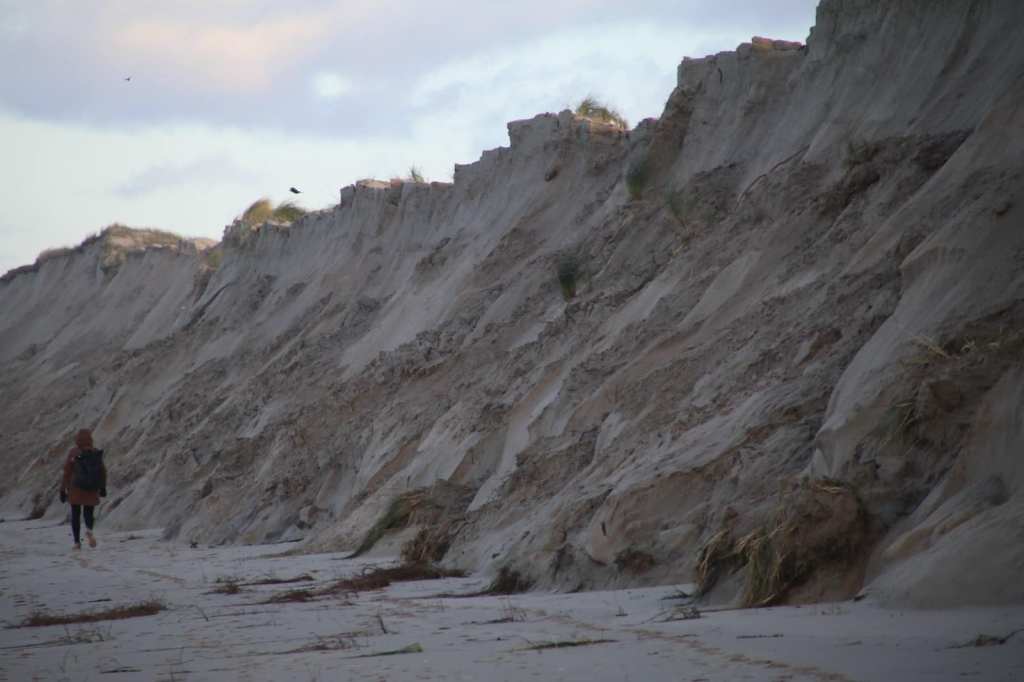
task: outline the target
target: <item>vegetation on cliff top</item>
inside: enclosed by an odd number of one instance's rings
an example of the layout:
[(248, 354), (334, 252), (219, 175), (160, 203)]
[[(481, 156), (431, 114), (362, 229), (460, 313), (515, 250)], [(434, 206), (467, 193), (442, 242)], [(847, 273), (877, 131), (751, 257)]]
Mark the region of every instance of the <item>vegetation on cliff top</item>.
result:
[(274, 206), (270, 199), (263, 197), (254, 202), (242, 213), (241, 220), (246, 226), (254, 226), (269, 221), (285, 223), (292, 223), (306, 215), (307, 211), (289, 200)]
[(601, 102), (589, 95), (578, 103), (573, 112), (578, 116), (590, 120), (610, 124), (624, 129), (628, 128), (628, 122), (616, 109), (612, 108)]

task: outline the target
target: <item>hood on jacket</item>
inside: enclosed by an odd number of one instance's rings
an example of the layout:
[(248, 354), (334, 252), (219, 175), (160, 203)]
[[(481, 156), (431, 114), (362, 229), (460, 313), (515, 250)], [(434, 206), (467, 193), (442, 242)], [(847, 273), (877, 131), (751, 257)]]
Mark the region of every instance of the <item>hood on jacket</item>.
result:
[(74, 440), (76, 445), (83, 450), (93, 449), (93, 443), (91, 431), (87, 429), (80, 429), (77, 433)]

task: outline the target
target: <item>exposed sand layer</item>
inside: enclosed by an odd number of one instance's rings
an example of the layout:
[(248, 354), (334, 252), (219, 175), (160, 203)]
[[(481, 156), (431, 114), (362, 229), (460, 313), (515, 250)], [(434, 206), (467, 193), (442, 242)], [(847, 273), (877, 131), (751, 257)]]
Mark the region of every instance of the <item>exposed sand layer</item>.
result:
[(232, 224), (217, 248), (179, 243), (158, 234), (110, 233), (0, 281), (0, 505), (57, 521), (56, 477), (75, 429), (92, 425), (111, 471), (108, 527), (129, 530), (162, 526), (168, 538), (205, 544), (295, 541), (312, 553), (415, 540), (416, 551), (486, 576), (512, 568), (541, 589), (609, 589), (700, 581), (708, 605), (803, 603), (867, 594), (890, 606), (943, 607), (1024, 603), (1024, 75), (1024, 2), (822, 1), (807, 46), (758, 38), (734, 51), (683, 61), (663, 114), (628, 131), (561, 112), (509, 123), (509, 144), (455, 169), (454, 183), (364, 182), (340, 190), (338, 205), (286, 224)]
[[(530, 593), (505, 597), (449, 598), (439, 594), (473, 592), (485, 583), (476, 577), (395, 584), (388, 588), (300, 603), (264, 604), (268, 597), (288, 590), (322, 585), (385, 560), (346, 560), (338, 553), (278, 558), (282, 545), (203, 548), (159, 541), (160, 531), (99, 533), (100, 547), (71, 555), (67, 527), (41, 521), (4, 523), (0, 528), (0, 618), (8, 625), (18, 623), (34, 610), (75, 613), (151, 599), (161, 600), (168, 608), (154, 616), (86, 624), (0, 630), (0, 680), (412, 680), (816, 680), (932, 680), (941, 679), (1020, 680), (1024, 675), (1024, 630), (1001, 645), (973, 646), (979, 635), (1003, 636), (1024, 626), (1024, 607), (920, 611), (891, 611), (863, 601), (751, 610), (703, 611), (698, 619), (665, 621), (681, 613), (669, 587), (563, 594)], [(244, 586), (236, 595), (210, 594), (228, 577), (244, 582), (309, 574), (313, 581), (282, 585)], [(385, 656), (374, 655), (415, 646), (423, 651)]]

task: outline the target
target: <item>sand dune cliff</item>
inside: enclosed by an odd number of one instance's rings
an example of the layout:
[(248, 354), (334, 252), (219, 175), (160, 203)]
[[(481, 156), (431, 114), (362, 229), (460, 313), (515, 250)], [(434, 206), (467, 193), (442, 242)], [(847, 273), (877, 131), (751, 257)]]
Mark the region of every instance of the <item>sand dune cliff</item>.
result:
[(339, 204), (291, 224), (229, 225), (219, 246), (137, 238), (120, 228), (4, 277), (0, 284), (0, 421), (8, 446), (0, 465), (0, 502), (57, 518), (56, 465), (78, 427), (92, 424), (113, 472), (104, 523), (127, 529), (168, 524), (166, 534), (206, 543), (299, 540), (305, 550), (391, 546), (475, 571), (513, 570), (535, 586), (567, 589), (698, 581), (708, 600), (757, 604), (819, 599), (868, 591), (885, 603), (927, 606), (1021, 602), (1024, 595), (1024, 252), (1024, 3), (822, 0), (807, 46), (758, 38), (732, 52), (683, 61), (662, 115), (626, 131), (561, 112), (509, 123), (510, 144), (456, 169), (454, 183), (362, 183), (341, 190)]

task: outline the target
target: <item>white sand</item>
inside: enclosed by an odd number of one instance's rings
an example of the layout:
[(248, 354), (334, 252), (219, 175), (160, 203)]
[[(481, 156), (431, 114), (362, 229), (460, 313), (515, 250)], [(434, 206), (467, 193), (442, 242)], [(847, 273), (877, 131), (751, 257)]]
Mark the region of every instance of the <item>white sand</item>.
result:
[[(100, 547), (72, 555), (68, 528), (47, 521), (0, 523), (0, 616), (7, 626), (18, 623), (34, 610), (73, 613), (158, 598), (169, 608), (154, 616), (92, 624), (0, 629), (0, 680), (706, 680), (1024, 680), (1024, 631), (1002, 645), (954, 648), (983, 634), (1003, 636), (1024, 625), (1024, 607), (894, 612), (866, 602), (703, 613), (699, 619), (661, 622), (677, 602), (664, 599), (676, 590), (668, 587), (573, 594), (532, 593), (508, 598), (441, 598), (436, 594), (477, 590), (483, 582), (476, 578), (396, 584), (385, 590), (305, 603), (259, 604), (271, 594), (312, 584), (247, 587), (237, 595), (208, 594), (222, 576), (244, 580), (312, 574), (318, 585), (356, 572), (373, 560), (346, 560), (336, 554), (271, 558), (288, 545), (190, 549), (187, 545), (159, 541), (159, 531), (99, 535)], [(539, 651), (528, 648), (539, 643), (606, 639), (613, 642)], [(415, 645), (424, 651), (383, 657), (354, 658)], [(320, 643), (328, 650), (285, 653)], [(336, 648), (338, 634), (350, 648)], [(513, 622), (487, 623), (512, 616)]]

